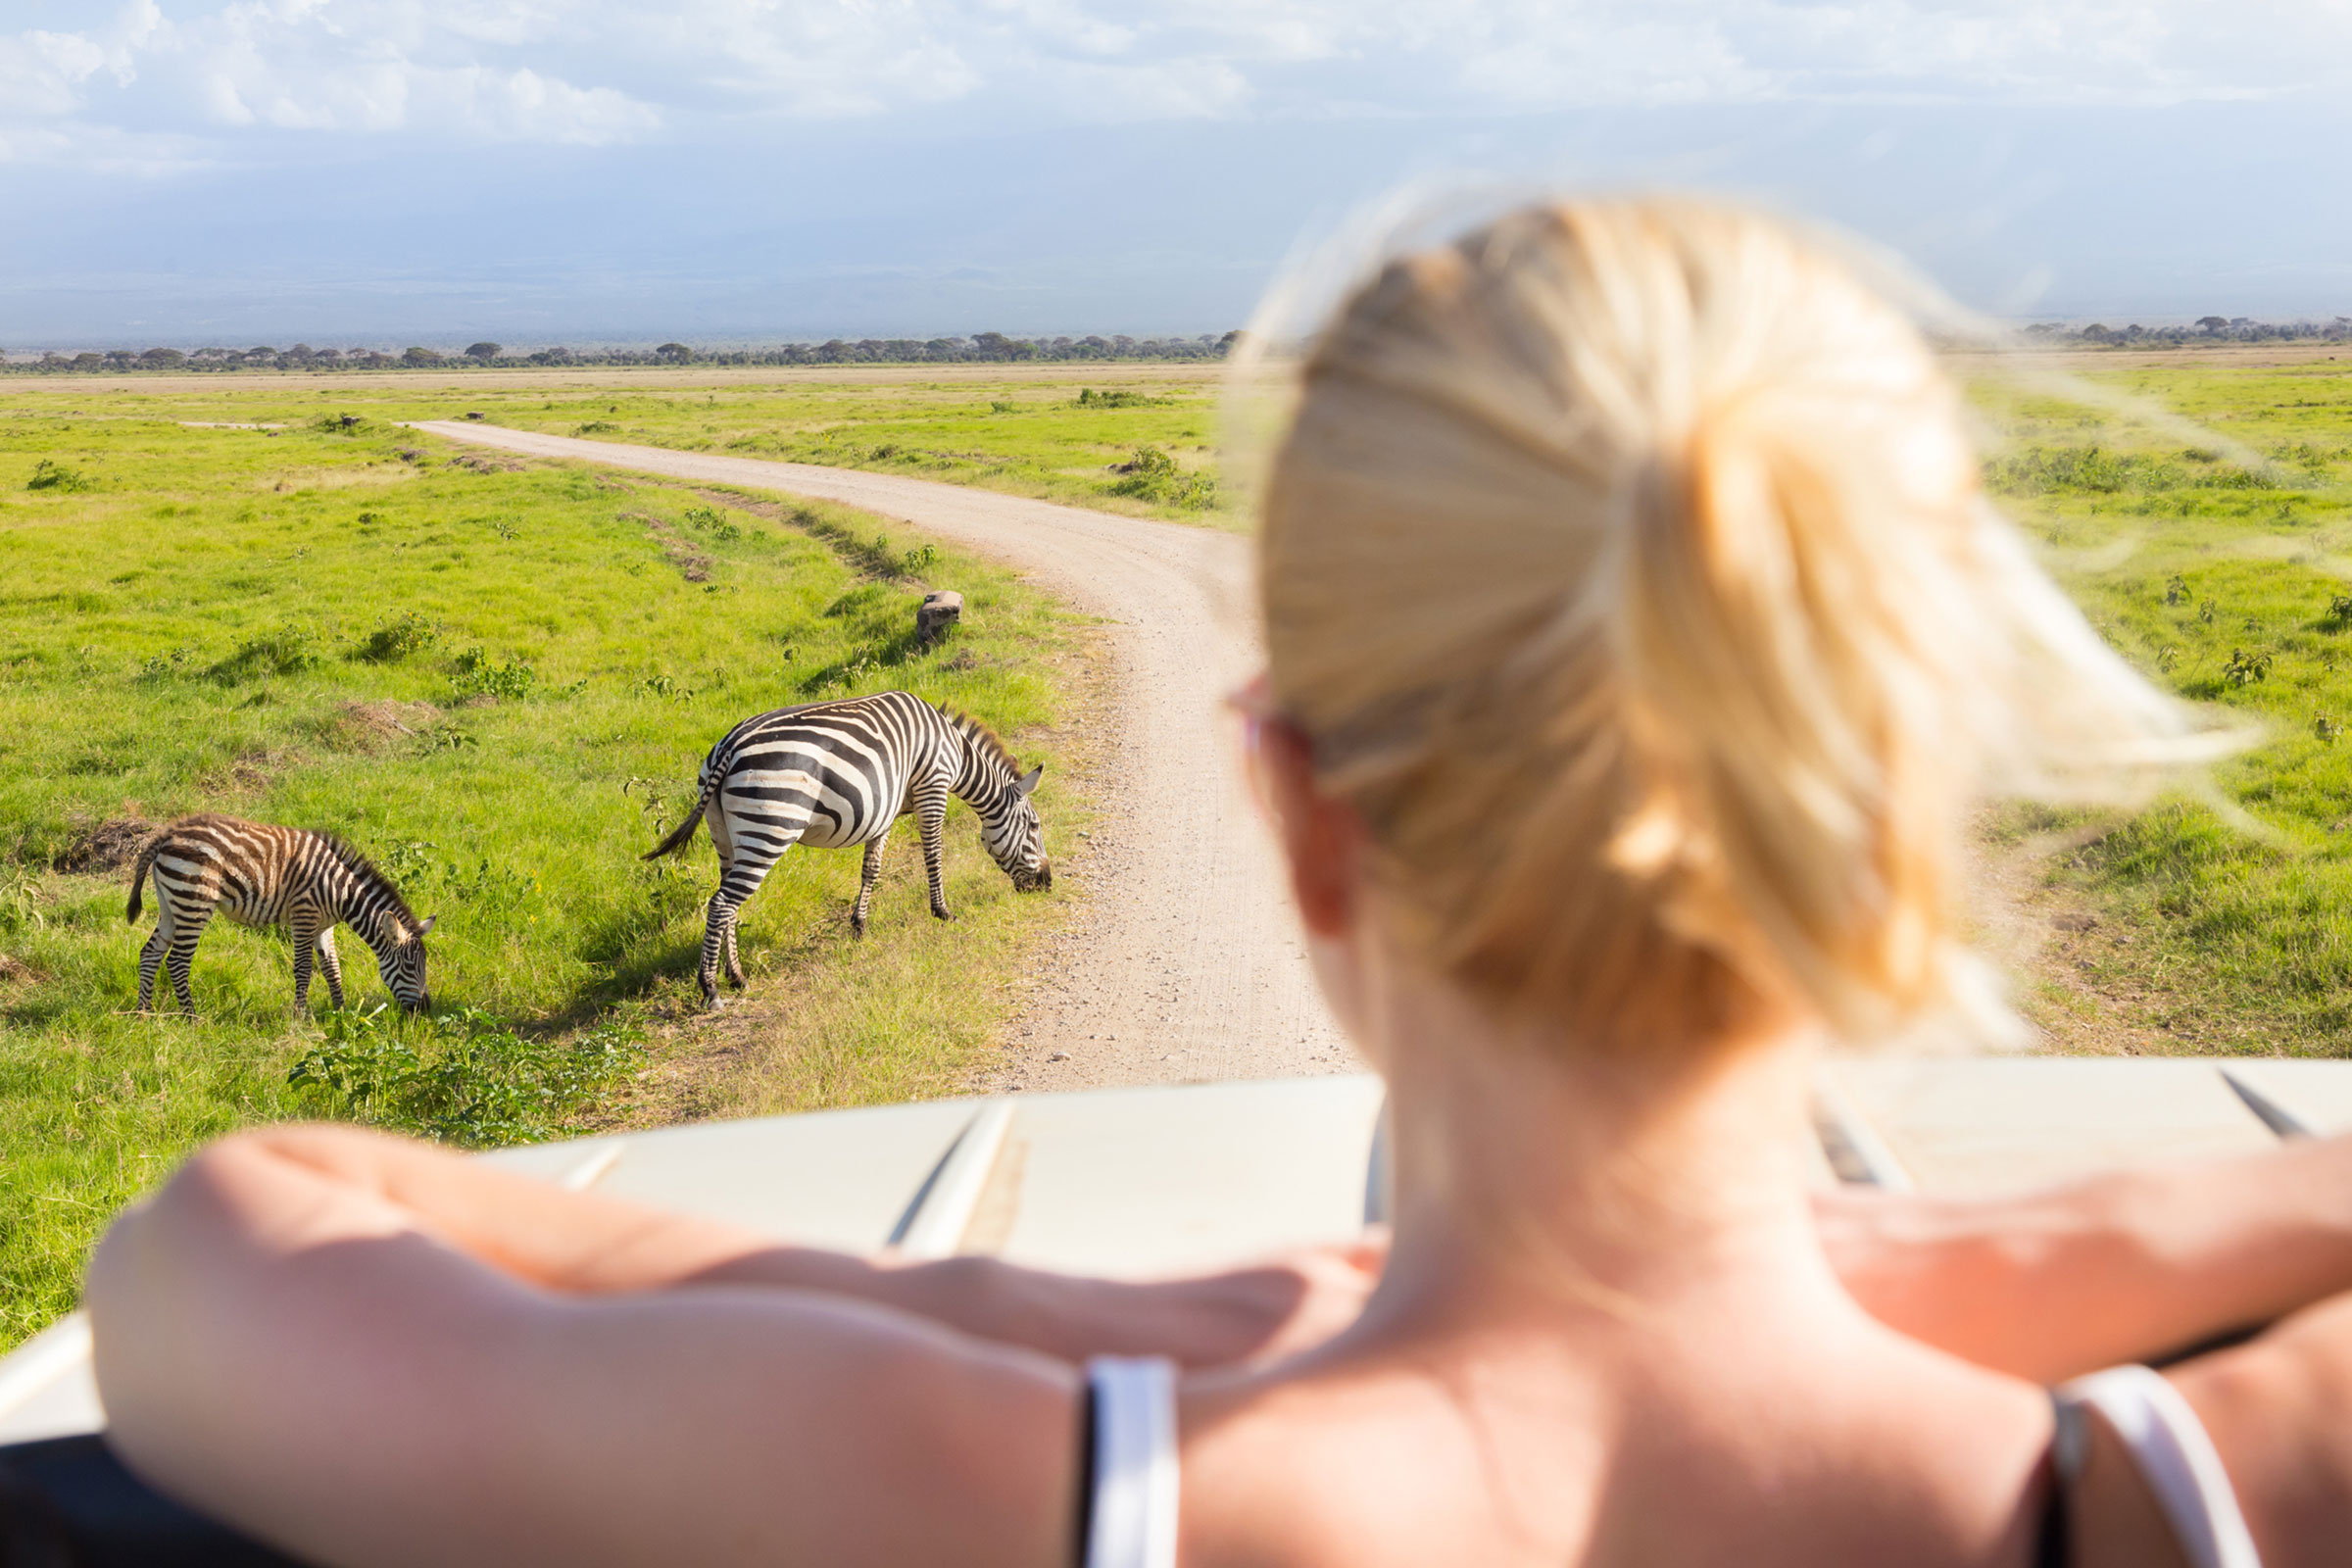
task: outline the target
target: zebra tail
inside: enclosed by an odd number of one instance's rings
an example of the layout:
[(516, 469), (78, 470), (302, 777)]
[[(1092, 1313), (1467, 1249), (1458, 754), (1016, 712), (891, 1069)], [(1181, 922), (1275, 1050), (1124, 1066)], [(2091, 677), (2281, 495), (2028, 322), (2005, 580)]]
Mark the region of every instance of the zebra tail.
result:
[(135, 861), (126, 909), (126, 923), (136, 923), (142, 913), (142, 894), (153, 861), (166, 835), (159, 832), (143, 846)]
[(653, 850), (642, 858), (650, 861), (680, 851), (686, 847), (703, 821), (707, 801), (707, 797), (699, 800), (685, 820)]

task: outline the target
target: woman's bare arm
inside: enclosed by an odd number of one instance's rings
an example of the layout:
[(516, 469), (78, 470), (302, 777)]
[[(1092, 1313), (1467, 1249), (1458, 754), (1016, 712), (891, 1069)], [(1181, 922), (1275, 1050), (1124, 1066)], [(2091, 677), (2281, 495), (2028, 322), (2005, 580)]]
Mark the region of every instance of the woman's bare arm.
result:
[[(888, 1307), (805, 1291), (714, 1285), (564, 1295), (544, 1287), (557, 1271), (494, 1268), (383, 1192), (326, 1174), (267, 1137), (218, 1145), (114, 1228), (93, 1262), (88, 1285), (98, 1374), (115, 1446), (157, 1484), (300, 1555), (346, 1563), (944, 1561), (1058, 1567), (1070, 1560), (1077, 1429), (1074, 1368), (1029, 1350), (982, 1342)], [(658, 1242), (638, 1232), (639, 1281), (712, 1249), (713, 1233)], [(508, 1260), (560, 1262), (561, 1240), (543, 1254), (506, 1234)]]
[(1847, 1191), (1821, 1197), (1815, 1208), (1831, 1259), (1859, 1302), (1889, 1325), (1987, 1366), (2049, 1383), (2117, 1362), (2159, 1358), (2235, 1331), (2257, 1327), (2352, 1288), (2352, 1137), (2306, 1141), (2251, 1157), (2113, 1173), (2040, 1193), (1988, 1200)]
[(1149, 1284), (1104, 1281), (1022, 1268), (976, 1256), (918, 1262), (784, 1246), (751, 1231), (600, 1195), (570, 1193), (420, 1144), (342, 1126), (270, 1128), (245, 1136), (281, 1158), (399, 1206), (420, 1228), (520, 1279), (563, 1294), (591, 1295), (697, 1285), (751, 1285), (821, 1291), (890, 1305), (981, 1337), (1077, 1361), (1096, 1354), (1165, 1354), (1191, 1367), (1267, 1360), (1317, 1343), (1352, 1321), (1377, 1277), (1382, 1250), (1378, 1237), (1208, 1276)]
[(786, 1246), (745, 1229), (599, 1195), (571, 1193), (424, 1145), (340, 1126), (296, 1126), (257, 1130), (238, 1141), (328, 1185), (392, 1205), (415, 1228), (523, 1282), (560, 1294), (593, 1296), (664, 1288), (749, 1286), (818, 1291), (892, 1306), (979, 1337), (1078, 1361), (1095, 1354), (1165, 1354), (1191, 1367), (1265, 1361), (1317, 1343), (1352, 1321), (1378, 1276), (1385, 1239), (1375, 1232), (1353, 1246), (1315, 1249), (1261, 1265), (1152, 1284), (1106, 1281), (1022, 1268), (976, 1256), (918, 1262)]

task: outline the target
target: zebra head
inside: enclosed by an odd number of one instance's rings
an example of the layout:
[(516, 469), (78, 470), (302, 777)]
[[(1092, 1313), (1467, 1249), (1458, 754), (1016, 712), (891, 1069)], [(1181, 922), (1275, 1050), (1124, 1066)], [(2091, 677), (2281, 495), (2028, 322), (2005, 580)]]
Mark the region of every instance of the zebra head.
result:
[(1053, 869), (1043, 847), (1042, 821), (1031, 797), (1042, 776), (1042, 763), (1025, 774), (1005, 782), (995, 809), (980, 812), (983, 845), (997, 862), (1009, 876), (1017, 893), (1050, 889)]
[(402, 1010), (413, 1013), (429, 1011), (430, 1000), (426, 980), (426, 950), (423, 938), (436, 924), (437, 916), (427, 918), (412, 930), (397, 915), (387, 910), (378, 921), (378, 940), (371, 944), (377, 957), (380, 976)]

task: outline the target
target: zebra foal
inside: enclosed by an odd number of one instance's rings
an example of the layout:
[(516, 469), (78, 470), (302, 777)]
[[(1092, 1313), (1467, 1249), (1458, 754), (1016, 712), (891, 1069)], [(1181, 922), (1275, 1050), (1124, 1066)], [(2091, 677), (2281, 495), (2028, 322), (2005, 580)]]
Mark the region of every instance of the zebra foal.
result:
[(193, 952), (216, 910), (251, 927), (289, 927), (293, 938), (295, 1008), (306, 1009), (315, 951), (334, 1006), (343, 1006), (341, 969), (331, 930), (338, 923), (348, 923), (375, 953), (381, 977), (403, 1009), (414, 1012), (429, 1008), (424, 939), (436, 919), (418, 920), (391, 882), (360, 854), (331, 835), (203, 813), (175, 818), (140, 851), (131, 881), (125, 919), (135, 924), (141, 913), (143, 889), (152, 869), (158, 904), (157, 926), (141, 951), (138, 1011), (150, 1011), (158, 965), (167, 965), (181, 1010), (194, 1013), (189, 974)]
[(721, 880), (710, 903), (698, 975), (706, 1006), (718, 1006), (716, 977), (722, 957), (729, 985), (739, 991), (747, 984), (736, 951), (737, 914), (778, 858), (796, 843), (814, 848), (864, 847), (859, 889), (851, 913), (854, 932), (863, 935), (886, 842), (900, 815), (915, 814), (923, 848), (932, 914), (951, 919), (944, 893), (942, 829), (949, 797), (964, 800), (979, 818), (981, 843), (1022, 893), (1051, 886), (1051, 870), (1032, 795), (1043, 765), (1022, 773), (1002, 741), (978, 721), (903, 691), (785, 708), (745, 719), (711, 748), (698, 773), (698, 801), (688, 817), (646, 857), (649, 860), (682, 850), (705, 820), (721, 862)]

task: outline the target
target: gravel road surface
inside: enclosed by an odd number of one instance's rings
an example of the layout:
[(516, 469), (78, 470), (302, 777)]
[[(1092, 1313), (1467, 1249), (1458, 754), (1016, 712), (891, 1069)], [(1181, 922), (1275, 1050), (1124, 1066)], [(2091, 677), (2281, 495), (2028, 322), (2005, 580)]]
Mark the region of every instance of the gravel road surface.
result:
[(881, 514), (1009, 564), (1072, 606), (1109, 620), (1119, 732), (1105, 746), (1108, 783), (1093, 837), (1068, 869), (1087, 891), (1083, 911), (1047, 954), (1031, 1004), (1015, 1023), (1003, 1084), (1037, 1090), (1352, 1071), (1356, 1064), (1315, 991), (1269, 840), (1254, 816), (1220, 698), (1256, 666), (1247, 543), (1236, 536), (906, 477), (532, 433), (466, 421), (422, 421), (414, 427), (450, 439), (536, 457), (573, 459), (677, 478), (836, 501)]

